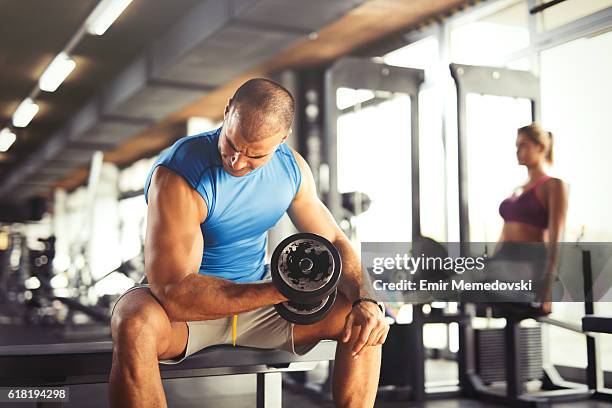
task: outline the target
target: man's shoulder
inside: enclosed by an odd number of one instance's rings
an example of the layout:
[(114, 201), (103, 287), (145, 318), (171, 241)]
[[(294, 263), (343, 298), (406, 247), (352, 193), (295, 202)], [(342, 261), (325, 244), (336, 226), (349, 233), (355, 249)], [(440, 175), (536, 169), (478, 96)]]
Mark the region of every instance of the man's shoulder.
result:
[(308, 165), (306, 161), (303, 157), (298, 151), (291, 147), (285, 144), (283, 144), (284, 148), (283, 153), (295, 161), (296, 165), (302, 173), (304, 170)]
[(145, 192), (148, 190), (153, 174), (159, 167), (163, 167), (186, 180), (192, 188), (199, 191), (202, 177), (207, 174), (207, 170), (219, 165), (219, 155), (215, 141), (219, 131), (213, 131), (184, 137), (178, 140), (160, 154), (150, 171), (145, 184)]
[(216, 166), (219, 162), (217, 146), (218, 135), (215, 131), (182, 137), (177, 140), (159, 155), (158, 163), (164, 165), (171, 165), (183, 168), (183, 167), (192, 168), (199, 170)]
[(167, 150), (167, 154), (177, 154), (185, 155), (194, 154), (198, 155), (204, 152), (214, 151), (217, 147), (218, 135), (218, 130), (212, 130), (214, 131), (205, 132), (198, 134), (185, 136), (175, 141)]

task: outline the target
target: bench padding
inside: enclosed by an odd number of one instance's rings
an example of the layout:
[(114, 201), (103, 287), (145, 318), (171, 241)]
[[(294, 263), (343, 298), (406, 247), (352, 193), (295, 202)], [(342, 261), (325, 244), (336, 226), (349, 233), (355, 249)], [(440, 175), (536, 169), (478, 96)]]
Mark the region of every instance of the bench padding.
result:
[[(112, 360), (112, 342), (102, 342), (74, 343), (38, 345), (0, 346), (0, 386), (19, 385), (42, 385), (94, 383), (107, 382)], [(224, 345), (210, 347), (197, 353), (178, 364), (172, 365), (159, 364), (162, 378), (179, 378), (237, 374), (260, 373), (279, 371), (294, 371), (312, 368), (314, 363), (334, 359), (336, 343), (332, 341), (323, 341), (304, 356), (297, 356), (282, 350), (266, 350), (243, 347), (235, 347)]]

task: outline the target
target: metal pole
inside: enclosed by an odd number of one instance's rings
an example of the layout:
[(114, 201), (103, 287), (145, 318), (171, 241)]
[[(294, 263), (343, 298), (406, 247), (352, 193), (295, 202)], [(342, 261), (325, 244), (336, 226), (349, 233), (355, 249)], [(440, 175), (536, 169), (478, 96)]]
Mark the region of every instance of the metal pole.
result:
[(270, 372), (266, 373), (257, 373), (257, 408), (278, 408), (282, 407), (282, 374), (279, 372)]

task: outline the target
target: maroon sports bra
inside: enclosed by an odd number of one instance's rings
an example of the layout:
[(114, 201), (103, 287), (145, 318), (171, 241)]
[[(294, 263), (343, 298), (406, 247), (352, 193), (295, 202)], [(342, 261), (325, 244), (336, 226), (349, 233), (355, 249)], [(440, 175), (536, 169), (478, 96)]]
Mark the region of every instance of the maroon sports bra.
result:
[(548, 224), (548, 211), (539, 200), (536, 196), (535, 192), (535, 188), (550, 178), (549, 176), (542, 176), (529, 188), (524, 191), (519, 195), (513, 195), (502, 201), (499, 208), (499, 212), (505, 222), (518, 222), (528, 224), (542, 229), (546, 229)]

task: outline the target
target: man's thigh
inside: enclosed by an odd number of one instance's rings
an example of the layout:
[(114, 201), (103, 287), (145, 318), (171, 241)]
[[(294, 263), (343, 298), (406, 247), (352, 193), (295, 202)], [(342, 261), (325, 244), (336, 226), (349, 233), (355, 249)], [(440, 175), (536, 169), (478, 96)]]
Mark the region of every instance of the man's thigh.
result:
[[(282, 318), (276, 311), (272, 305), (237, 315), (235, 330), (236, 345), (264, 349), (278, 349), (287, 351), (294, 354), (301, 355), (306, 353), (316, 346), (320, 340), (330, 338), (330, 333), (341, 330), (342, 323), (325, 324), (321, 322), (314, 325), (305, 326), (295, 325)], [(209, 346), (219, 344), (232, 345), (234, 336), (233, 315), (221, 319), (197, 322), (188, 322), (189, 336), (186, 357)], [(338, 307), (335, 313), (333, 309), (323, 321), (344, 321), (342, 307)], [(310, 335), (304, 335), (306, 330)], [(341, 305), (346, 301), (341, 300)]]

